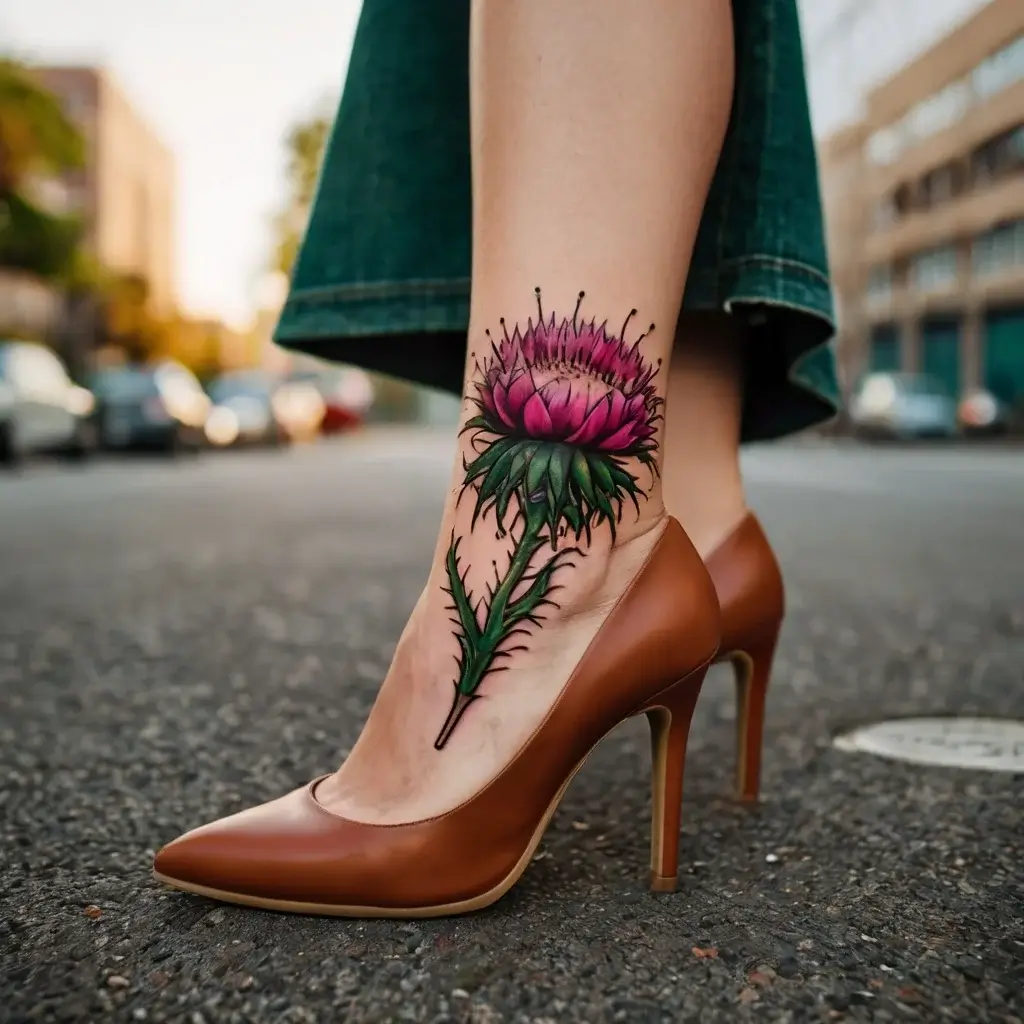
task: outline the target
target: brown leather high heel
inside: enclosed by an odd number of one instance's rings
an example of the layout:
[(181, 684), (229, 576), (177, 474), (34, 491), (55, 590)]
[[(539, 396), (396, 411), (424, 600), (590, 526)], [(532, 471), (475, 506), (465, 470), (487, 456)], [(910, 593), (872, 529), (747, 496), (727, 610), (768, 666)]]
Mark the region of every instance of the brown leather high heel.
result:
[(652, 751), (652, 807), (650, 884), (653, 892), (675, 891), (678, 874), (678, 855), (685, 761), (688, 736), (704, 673), (699, 682), (685, 681), (655, 698), (644, 707), (650, 724)]
[(652, 836), (652, 883), (655, 889), (671, 888), (676, 876), (682, 770), (689, 720), (705, 671), (718, 650), (720, 623), (718, 604), (709, 574), (678, 523), (670, 518), (644, 565), (609, 614), (543, 721), (505, 768), (462, 805), (433, 818), (395, 825), (375, 825), (348, 820), (326, 809), (316, 798), (319, 779), (281, 798), (191, 831), (157, 853), (154, 876), (174, 888), (225, 901), (283, 911), (357, 917), (427, 917), (479, 910), (501, 897), (523, 874), (565, 789), (597, 743), (624, 719), (645, 711), (664, 724), (653, 768), (656, 795)]
[(784, 590), (781, 572), (765, 533), (751, 512), (704, 560), (717, 591), (722, 617), (722, 640), (716, 662), (732, 661), (737, 689), (737, 763), (736, 786), (738, 799), (745, 801), (757, 801), (759, 793), (765, 703), (773, 659), (784, 613)]

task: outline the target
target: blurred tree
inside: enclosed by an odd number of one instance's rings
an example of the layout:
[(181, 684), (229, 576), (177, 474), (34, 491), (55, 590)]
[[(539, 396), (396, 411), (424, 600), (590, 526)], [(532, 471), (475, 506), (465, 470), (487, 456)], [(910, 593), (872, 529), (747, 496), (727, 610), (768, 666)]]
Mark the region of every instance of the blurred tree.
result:
[(149, 286), (145, 279), (138, 275), (127, 274), (110, 277), (102, 284), (104, 333), (106, 343), (121, 349), (131, 361), (145, 361), (160, 355), (166, 344), (166, 326), (152, 316), (149, 307)]
[[(291, 276), (315, 197), (320, 171), (332, 125), (332, 118), (322, 111), (293, 126), (285, 139), (287, 193), (283, 204), (273, 219), (273, 245), (269, 269)], [(420, 416), (419, 389), (403, 380), (371, 374), (376, 397), (371, 418), (380, 421), (407, 421)]]
[(65, 115), (56, 97), (34, 80), (27, 68), (7, 58), (0, 58), (0, 198), (7, 198), (23, 189), (30, 176), (42, 173), (57, 173), (82, 167), (85, 157), (84, 142), (78, 130)]
[(284, 204), (274, 218), (273, 225), (275, 239), (271, 269), (290, 276), (315, 195), (317, 182), (331, 125), (330, 117), (320, 114), (293, 126), (286, 138), (287, 163), (286, 168), (287, 192)]
[(25, 271), (46, 279), (59, 279), (72, 272), (75, 267), (81, 227), (77, 219), (57, 217), (45, 212), (15, 192), (0, 197), (0, 267)]
[(85, 157), (85, 145), (80, 133), (64, 114), (56, 97), (34, 80), (27, 68), (10, 59), (0, 58), (0, 266), (23, 270), (48, 279), (64, 279), (81, 274), (83, 267), (77, 255), (82, 226), (77, 219), (59, 216), (46, 211), (34, 200), (33, 186), (46, 177), (82, 167)]

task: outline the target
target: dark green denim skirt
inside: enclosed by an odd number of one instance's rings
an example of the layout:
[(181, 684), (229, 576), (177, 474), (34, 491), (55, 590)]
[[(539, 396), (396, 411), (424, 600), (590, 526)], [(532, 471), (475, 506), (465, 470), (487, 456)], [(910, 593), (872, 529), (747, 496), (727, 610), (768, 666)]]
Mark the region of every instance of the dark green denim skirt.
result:
[[(469, 311), (471, 215), (468, 103), (469, 0), (364, 0), (343, 96), (326, 153), (315, 203), (274, 340), (283, 346), (460, 394)], [(833, 316), (814, 148), (810, 124), (796, 0), (733, 0), (737, 75), (731, 120), (701, 224), (683, 300), (685, 309), (726, 311), (743, 319), (747, 329), (744, 440), (766, 439), (795, 431), (833, 416), (839, 403), (832, 350)]]

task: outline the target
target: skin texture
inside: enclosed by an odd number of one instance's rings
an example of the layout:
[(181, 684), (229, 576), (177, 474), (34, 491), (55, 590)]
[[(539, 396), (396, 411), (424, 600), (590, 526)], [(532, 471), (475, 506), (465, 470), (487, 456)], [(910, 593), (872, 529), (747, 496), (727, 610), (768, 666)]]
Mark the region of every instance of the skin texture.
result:
[[(504, 4), (478, 1), (472, 8), (470, 71), (474, 218), (471, 304), (464, 407), (458, 456), (428, 581), (403, 635), (364, 732), (340, 770), (317, 789), (320, 802), (357, 822), (399, 823), (446, 812), (470, 797), (506, 765), (542, 721), (618, 597), (624, 592), (663, 530), (666, 516), (660, 478), (663, 423), (648, 414), (664, 412), (680, 303), (696, 231), (727, 123), (732, 91), (732, 26), (729, 0), (644, 0), (627, 6), (616, 0), (525, 0)], [(652, 375), (650, 400), (633, 405), (627, 431), (617, 437), (600, 427), (590, 442), (609, 446), (645, 444), (648, 467), (639, 452), (622, 457), (622, 471), (635, 479), (636, 497), (577, 537), (574, 525), (548, 552), (579, 548), (553, 576), (558, 606), (544, 605), (544, 618), (500, 672), (481, 680), (470, 713), (442, 736), (460, 677), (460, 644), (452, 625), (453, 576), (479, 600), (509, 571), (522, 526), (510, 532), (512, 503), (502, 513), (492, 500), (477, 509), (479, 477), (467, 486), (467, 469), (499, 435), (471, 426), (485, 400), (479, 386), (498, 385), (491, 345), (504, 345), (503, 317), (511, 334), (536, 316), (536, 286), (542, 289), (544, 313), (571, 320), (582, 289), (588, 316), (616, 336), (634, 308), (639, 326), (663, 325), (643, 337), (636, 355)], [(542, 411), (525, 396), (502, 427), (546, 429)], [(644, 332), (626, 327), (630, 346)], [(535, 570), (545, 557), (539, 548), (530, 561)], [(535, 352), (531, 369), (545, 373)], [(538, 529), (550, 539), (550, 521)], [(456, 568), (450, 556), (457, 539)]]
[(666, 392), (666, 420), (663, 444), (666, 456), (662, 472), (663, 497), (668, 512), (680, 520), (700, 554), (706, 557), (746, 514), (746, 504), (739, 459), (743, 385), (741, 328), (736, 319), (722, 312), (685, 312), (680, 316)]

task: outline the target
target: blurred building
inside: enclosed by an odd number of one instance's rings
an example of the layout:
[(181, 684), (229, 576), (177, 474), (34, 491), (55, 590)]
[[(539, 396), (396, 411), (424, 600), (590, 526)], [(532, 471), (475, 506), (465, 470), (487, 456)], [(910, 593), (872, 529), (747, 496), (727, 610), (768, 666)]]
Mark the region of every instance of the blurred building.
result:
[(253, 332), (239, 331), (217, 320), (207, 320), (201, 322), (207, 336), (210, 340), (209, 355), (210, 364), (220, 370), (237, 370), (251, 367), (258, 364), (259, 353)]
[(953, 395), (983, 385), (1010, 403), (1024, 402), (1024, 4), (1019, 0), (994, 0), (868, 94), (863, 119), (821, 141), (823, 190), (840, 323), (839, 352), (844, 382), (850, 387), (867, 369), (923, 371), (941, 379)]
[(171, 315), (176, 303), (174, 269), (175, 166), (173, 156), (136, 111), (108, 72), (99, 67), (41, 67), (34, 69), (41, 81), (59, 97), (65, 112), (84, 134), (88, 155), (86, 166), (79, 172), (64, 177), (62, 206), (84, 215), (87, 227), (86, 247), (103, 268), (115, 273), (144, 279), (155, 316)]
[(206, 376), (223, 371), (244, 369), (258, 364), (258, 351), (255, 339), (251, 333), (238, 331), (216, 319), (186, 317), (179, 314), (170, 325), (173, 338), (173, 348), (164, 350), (163, 355), (181, 361), (201, 375)]

